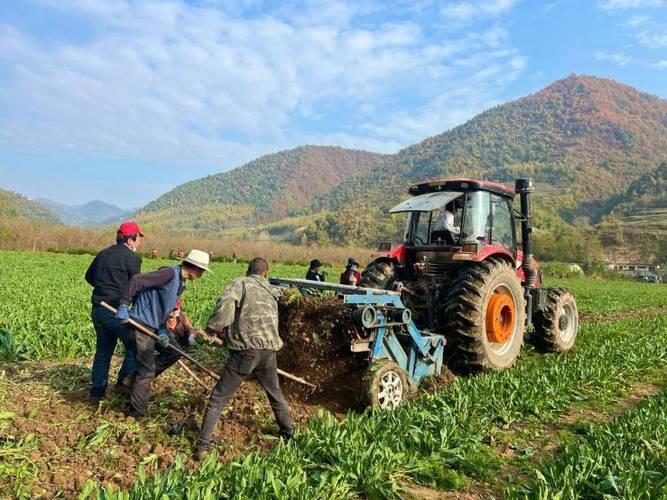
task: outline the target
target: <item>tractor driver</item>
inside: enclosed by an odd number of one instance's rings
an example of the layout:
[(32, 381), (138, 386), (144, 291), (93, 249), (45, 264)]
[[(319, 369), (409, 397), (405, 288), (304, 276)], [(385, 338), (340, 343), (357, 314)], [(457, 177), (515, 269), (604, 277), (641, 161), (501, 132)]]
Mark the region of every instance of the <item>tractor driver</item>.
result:
[(458, 198), (449, 202), (442, 207), (441, 207), (439, 215), (434, 224), (433, 231), (447, 231), (454, 235), (460, 234), (460, 227), (454, 225), (455, 223), (455, 216), (457, 215), (459, 208)]

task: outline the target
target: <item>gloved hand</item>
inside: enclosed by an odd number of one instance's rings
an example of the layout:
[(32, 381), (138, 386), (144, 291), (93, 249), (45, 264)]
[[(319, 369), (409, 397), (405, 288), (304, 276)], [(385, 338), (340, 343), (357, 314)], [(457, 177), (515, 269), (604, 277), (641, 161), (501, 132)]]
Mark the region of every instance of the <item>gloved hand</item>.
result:
[(158, 331), (158, 335), (159, 339), (155, 341), (159, 347), (164, 349), (165, 348), (169, 345), (170, 341), (170, 339), (166, 329), (161, 329)]
[(124, 304), (120, 304), (117, 309), (117, 311), (115, 317), (120, 320), (121, 323), (127, 323), (129, 320), (129, 313), (128, 306)]
[(196, 335), (189, 335), (188, 338), (188, 345), (191, 347), (195, 345), (196, 341)]

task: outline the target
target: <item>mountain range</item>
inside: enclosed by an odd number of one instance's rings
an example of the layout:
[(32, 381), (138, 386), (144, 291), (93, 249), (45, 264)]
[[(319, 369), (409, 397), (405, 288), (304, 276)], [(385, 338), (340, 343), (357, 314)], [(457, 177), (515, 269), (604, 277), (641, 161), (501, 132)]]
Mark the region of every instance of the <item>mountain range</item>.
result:
[[(313, 241), (324, 244), (368, 245), (389, 237), (400, 237), (400, 222), (385, 215), (388, 208), (407, 197), (407, 188), (416, 182), (449, 177), (470, 177), (512, 183), (516, 177), (533, 176), (537, 187), (534, 202), (537, 228), (551, 233), (556, 243), (567, 235), (576, 240), (573, 229), (647, 235), (645, 241), (663, 241), (667, 235), (667, 202), (665, 195), (667, 160), (667, 101), (614, 81), (593, 76), (571, 75), (531, 95), (489, 109), (461, 125), (390, 155), (334, 147), (309, 145), (264, 156), (237, 168), (182, 184), (138, 210), (133, 216), (151, 232), (176, 230), (181, 234), (208, 234), (239, 238), (277, 238), (297, 243)], [(66, 222), (85, 223), (90, 217), (74, 218), (71, 213), (51, 203), (44, 203)], [(111, 207), (98, 205), (91, 212), (107, 214)], [(636, 247), (638, 239), (624, 239)]]
[[(625, 226), (641, 231), (641, 217), (634, 226), (630, 215), (638, 211), (665, 220), (664, 199), (654, 207), (643, 207), (639, 198), (631, 196), (631, 185), (643, 176), (655, 177), (661, 164), (667, 160), (667, 101), (611, 80), (591, 76), (571, 75), (533, 94), (487, 110), (461, 125), (390, 155), (382, 155), (334, 147), (306, 146), (265, 156), (233, 170), (193, 181), (178, 187), (138, 211), (137, 218), (157, 228), (238, 235), (240, 231), (257, 235), (258, 231), (286, 236), (296, 241), (310, 240), (338, 244), (368, 244), (387, 235), (385, 210), (407, 196), (407, 187), (416, 182), (445, 177), (472, 177), (511, 183), (516, 177), (533, 176), (539, 189), (535, 201), (538, 220), (553, 225), (554, 218), (565, 224), (590, 227), (621, 212), (615, 208), (623, 199), (622, 211), (626, 216)], [(349, 224), (351, 217), (360, 223)]]
[(37, 203), (55, 213), (64, 223), (69, 225), (89, 227), (92, 226), (104, 226), (117, 223), (122, 220), (130, 216), (136, 210), (126, 210), (105, 202), (97, 200), (80, 205), (67, 205), (43, 198), (38, 198), (32, 201)]

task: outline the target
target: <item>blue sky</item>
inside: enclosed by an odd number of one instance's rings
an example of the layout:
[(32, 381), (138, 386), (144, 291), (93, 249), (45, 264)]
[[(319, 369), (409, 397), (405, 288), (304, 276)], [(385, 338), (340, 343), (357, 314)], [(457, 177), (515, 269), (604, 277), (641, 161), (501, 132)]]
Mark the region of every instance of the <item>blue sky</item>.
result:
[(425, 0), (304, 0), (300, 1), (222, 0), (19, 0), (0, 2), (0, 186), (34, 197), (47, 197), (70, 204), (100, 199), (126, 207), (140, 206), (184, 181), (234, 168), (261, 155), (304, 144), (331, 144), (391, 153), (457, 125), (489, 107), (531, 93), (573, 72), (609, 77), (667, 99), (667, 0), (459, 0), (450, 2)]

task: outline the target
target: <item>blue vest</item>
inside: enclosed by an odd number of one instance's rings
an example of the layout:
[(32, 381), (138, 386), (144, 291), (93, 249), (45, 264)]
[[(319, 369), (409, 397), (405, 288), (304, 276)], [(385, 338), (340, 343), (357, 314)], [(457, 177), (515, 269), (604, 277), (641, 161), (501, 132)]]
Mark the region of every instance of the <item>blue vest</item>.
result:
[(174, 308), (179, 297), (185, 289), (185, 285), (182, 279), (179, 266), (169, 266), (174, 272), (173, 278), (164, 286), (160, 287), (143, 289), (138, 293), (134, 299), (130, 314), (132, 318), (157, 331), (164, 326), (169, 314)]

